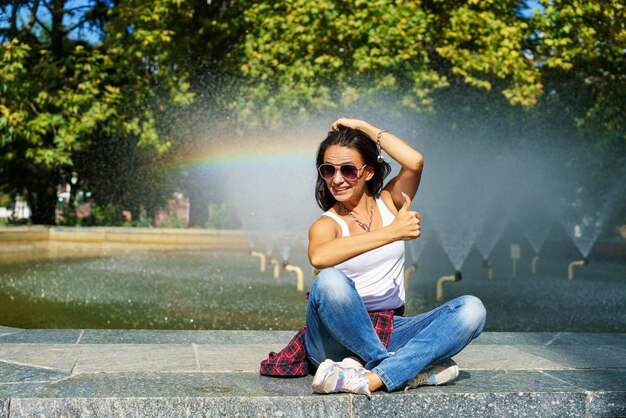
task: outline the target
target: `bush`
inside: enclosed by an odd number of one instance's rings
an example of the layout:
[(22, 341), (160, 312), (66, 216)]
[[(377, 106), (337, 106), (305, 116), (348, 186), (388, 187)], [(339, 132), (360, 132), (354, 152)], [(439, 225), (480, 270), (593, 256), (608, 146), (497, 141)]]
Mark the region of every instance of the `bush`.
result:
[(237, 229), (241, 228), (241, 223), (233, 206), (228, 203), (223, 203), (219, 205), (213, 204), (209, 204), (209, 217), (205, 226), (207, 229)]

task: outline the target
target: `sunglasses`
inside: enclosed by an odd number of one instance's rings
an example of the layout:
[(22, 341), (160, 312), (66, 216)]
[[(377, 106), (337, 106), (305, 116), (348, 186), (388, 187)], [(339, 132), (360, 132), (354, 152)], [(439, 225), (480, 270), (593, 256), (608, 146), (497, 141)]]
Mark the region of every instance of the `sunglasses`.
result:
[[(363, 165), (360, 169), (353, 164), (342, 164), (339, 168), (339, 172), (344, 179), (348, 181), (353, 181), (357, 179), (360, 171), (368, 165)], [(329, 181), (333, 179), (337, 170), (335, 166), (328, 163), (326, 163), (319, 166), (318, 169), (320, 175), (324, 180)]]

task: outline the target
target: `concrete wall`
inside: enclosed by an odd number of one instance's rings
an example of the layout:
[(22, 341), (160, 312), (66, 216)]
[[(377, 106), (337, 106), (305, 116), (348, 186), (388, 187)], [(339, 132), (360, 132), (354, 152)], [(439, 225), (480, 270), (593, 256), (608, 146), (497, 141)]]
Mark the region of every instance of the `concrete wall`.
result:
[(245, 231), (235, 230), (170, 229), (160, 228), (85, 227), (79, 228), (63, 227), (28, 226), (15, 227), (0, 227), (0, 254), (15, 255), (26, 252), (46, 252), (52, 254), (66, 254), (70, 252), (111, 252), (141, 249), (156, 250), (179, 249), (196, 249), (247, 250), (248, 244)]

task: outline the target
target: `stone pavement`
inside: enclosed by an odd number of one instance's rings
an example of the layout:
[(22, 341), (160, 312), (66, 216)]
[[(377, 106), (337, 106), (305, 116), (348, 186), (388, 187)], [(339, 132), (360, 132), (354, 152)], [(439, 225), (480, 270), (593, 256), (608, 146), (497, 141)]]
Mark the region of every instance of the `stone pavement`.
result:
[(262, 377), (258, 373), (259, 363), (271, 351), (279, 351), (296, 331), (163, 331), (141, 330), (24, 330), (0, 326), (0, 418), (41, 416), (100, 417), (258, 416), (367, 417), (422, 416), (435, 417), (465, 416), (488, 417), (605, 417), (626, 416), (626, 334), (550, 333), (484, 333), (455, 358), (461, 369), (460, 377), (448, 386), (422, 387), (404, 392), (389, 393), (377, 392), (370, 398), (348, 394), (318, 395), (310, 391), (311, 377), (286, 379)]

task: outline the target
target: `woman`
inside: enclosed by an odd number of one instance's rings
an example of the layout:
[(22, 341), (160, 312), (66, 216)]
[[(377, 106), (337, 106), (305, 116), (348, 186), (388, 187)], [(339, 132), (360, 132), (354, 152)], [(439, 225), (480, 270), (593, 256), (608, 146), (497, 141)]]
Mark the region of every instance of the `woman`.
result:
[[(315, 197), (325, 212), (309, 229), (309, 261), (320, 271), (310, 291), (306, 317), (306, 349), (309, 361), (318, 369), (313, 380), (313, 390), (319, 393), (348, 392), (368, 395), (378, 389), (393, 391), (426, 384), (444, 384), (458, 376), (458, 368), (451, 358), (482, 332), (486, 313), (480, 300), (472, 296), (461, 296), (429, 312), (413, 317), (393, 316), (391, 335), (386, 346), (375, 329), (369, 314), (373, 312), (402, 312), (404, 305), (404, 241), (420, 237), (420, 214), (409, 209), (419, 185), (423, 166), (423, 155), (397, 137), (362, 120), (342, 118), (333, 123), (327, 137), (320, 145), (317, 157), (318, 174)], [(384, 179), (390, 172), (390, 166), (382, 158), (381, 149), (402, 166), (399, 173), (383, 186)]]

